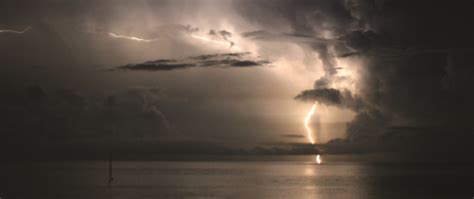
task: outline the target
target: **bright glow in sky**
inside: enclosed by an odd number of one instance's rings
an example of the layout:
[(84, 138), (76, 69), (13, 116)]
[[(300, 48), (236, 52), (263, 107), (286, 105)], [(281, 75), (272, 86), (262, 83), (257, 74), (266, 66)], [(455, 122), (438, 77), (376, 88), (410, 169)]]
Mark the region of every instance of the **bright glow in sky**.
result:
[(25, 30), (20, 31), (5, 29), (7, 30), (0, 30), (0, 33), (11, 33), (18, 34), (22, 34), (26, 32), (30, 29), (32, 28), (29, 26), (24, 29)]
[(147, 42), (147, 43), (156, 41), (159, 39), (145, 39), (131, 36), (127, 36), (115, 34), (113, 33), (109, 33), (110, 36), (114, 38), (125, 39), (141, 42)]
[(231, 45), (231, 44), (228, 40), (227, 42), (214, 40), (204, 37), (196, 35), (191, 35), (192, 38), (199, 39), (207, 42), (211, 42), (217, 44), (225, 46), (228, 46), (230, 48), (234, 48), (240, 50), (242, 49), (240, 47), (235, 45)]

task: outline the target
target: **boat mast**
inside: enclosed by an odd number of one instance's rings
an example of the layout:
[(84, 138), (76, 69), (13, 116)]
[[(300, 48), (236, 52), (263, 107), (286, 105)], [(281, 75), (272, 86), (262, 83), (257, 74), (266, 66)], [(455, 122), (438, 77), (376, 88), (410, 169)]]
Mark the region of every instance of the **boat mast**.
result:
[(113, 174), (112, 171), (112, 167), (113, 169), (112, 164), (112, 152), (110, 152), (109, 157), (109, 178), (108, 182), (110, 186), (111, 184), (114, 179), (112, 175)]

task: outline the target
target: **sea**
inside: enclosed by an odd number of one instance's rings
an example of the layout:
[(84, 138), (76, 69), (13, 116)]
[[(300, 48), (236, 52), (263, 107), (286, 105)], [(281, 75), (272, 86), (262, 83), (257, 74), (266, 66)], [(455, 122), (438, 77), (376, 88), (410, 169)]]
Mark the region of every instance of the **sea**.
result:
[[(197, 160), (112, 161), (112, 169), (110, 170), (108, 160), (92, 161), (52, 161), (20, 162), (8, 162), (0, 164), (0, 199), (30, 198), (87, 199), (211, 199), (249, 199), (253, 198), (264, 199), (356, 199), (445, 198), (450, 199), (457, 198), (474, 199), (474, 169), (472, 164), (460, 163), (411, 163), (383, 162), (377, 163), (337, 156), (322, 156), (323, 161), (320, 165), (315, 162), (315, 156), (232, 158)], [(109, 182), (110, 176), (114, 179)]]

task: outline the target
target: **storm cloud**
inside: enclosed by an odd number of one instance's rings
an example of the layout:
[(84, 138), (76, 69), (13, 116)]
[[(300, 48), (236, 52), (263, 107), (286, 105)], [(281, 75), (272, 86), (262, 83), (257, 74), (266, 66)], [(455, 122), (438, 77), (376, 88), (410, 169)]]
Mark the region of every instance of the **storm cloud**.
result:
[(263, 66), (268, 64), (271, 62), (264, 60), (249, 60), (250, 53), (246, 52), (241, 53), (233, 53), (219, 54), (203, 55), (185, 58), (186, 59), (174, 60), (164, 59), (152, 61), (148, 61), (144, 63), (138, 64), (130, 64), (123, 66), (118, 67), (118, 69), (140, 71), (138, 70), (149, 71), (164, 71), (168, 70), (181, 69), (193, 67), (220, 67), (224, 68), (229, 67), (250, 67)]
[[(232, 1), (146, 1), (104, 0), (91, 2), (46, 0), (32, 2), (24, 0), (10, 1), (0, 2), (0, 49), (2, 70), (2, 107), (5, 117), (3, 140), (13, 140), (17, 143), (45, 139), (90, 139), (115, 135), (134, 138), (170, 136), (179, 132), (191, 139), (204, 137), (221, 141), (237, 140), (244, 146), (249, 140), (265, 141), (282, 138), (281, 134), (288, 132), (304, 134), (300, 121), (306, 109), (304, 102), (321, 104), (345, 111), (326, 117), (336, 120), (349, 117), (343, 143), (384, 142), (384, 136), (393, 137), (396, 133), (444, 129), (438, 134), (449, 137), (454, 134), (471, 141), (472, 129), (470, 119), (474, 111), (473, 78), (474, 31), (471, 24), (472, 15), (470, 2), (464, 1), (448, 4), (429, 1), (361, 0), (312, 0), (292, 1), (288, 0)], [(156, 93), (155, 87), (163, 89), (166, 95)], [(453, 129), (468, 133), (460, 135), (453, 133)]]
[[(75, 138), (102, 138), (107, 137), (124, 138), (155, 137), (172, 135), (172, 131), (170, 122), (164, 114), (160, 111), (159, 106), (160, 94), (153, 90), (133, 89), (113, 94), (100, 98), (85, 96), (78, 92), (70, 89), (46, 90), (38, 86), (32, 86), (25, 89), (24, 92), (19, 93), (22, 100), (12, 101), (4, 100), (0, 108), (9, 117), (5, 119), (5, 123), (1, 126), (7, 136), (13, 140), (20, 139), (24, 136), (33, 136), (38, 139), (51, 141)], [(35, 132), (33, 135), (26, 135), (31, 132)]]
[[(340, 1), (303, 1), (295, 2), (283, 1), (260, 1), (243, 6), (241, 12), (266, 28), (256, 31), (243, 33), (244, 37), (262, 41), (294, 43), (315, 51), (324, 68), (324, 75), (315, 81), (314, 87), (299, 93), (294, 99), (310, 102), (316, 101), (324, 104), (354, 111), (357, 115), (347, 126), (347, 137), (353, 141), (369, 140), (388, 132), (394, 126), (435, 126), (448, 132), (461, 126), (471, 128), (466, 119), (474, 109), (473, 105), (467, 102), (473, 100), (473, 95), (464, 91), (472, 89), (471, 78), (459, 78), (460, 73), (473, 75), (472, 61), (466, 58), (472, 54), (473, 39), (469, 36), (474, 30), (469, 24), (468, 20), (472, 15), (467, 9), (467, 1), (446, 5), (432, 5), (427, 1), (412, 2), (398, 1), (368, 1), (362, 0)], [(355, 62), (362, 63), (357, 67), (359, 77), (355, 89), (349, 90), (340, 84), (340, 78), (347, 78), (338, 70), (345, 69), (337, 64), (342, 62), (346, 63)], [(284, 31), (273, 28), (278, 21), (287, 24), (290, 28)], [(257, 7), (269, 7), (263, 13), (251, 12)], [(459, 13), (459, 15), (447, 16), (441, 13)], [(270, 16), (276, 17), (274, 21)]]

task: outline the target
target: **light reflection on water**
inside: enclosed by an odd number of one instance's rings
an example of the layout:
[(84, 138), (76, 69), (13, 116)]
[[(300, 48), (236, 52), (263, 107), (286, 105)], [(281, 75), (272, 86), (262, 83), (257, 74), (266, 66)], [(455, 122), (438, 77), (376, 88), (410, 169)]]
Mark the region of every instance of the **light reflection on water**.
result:
[[(331, 162), (331, 157), (325, 156), (325, 163), (320, 165), (314, 163), (314, 155), (306, 160), (278, 161), (181, 161), (177, 162), (167, 161), (129, 161), (115, 162), (113, 171), (115, 180), (111, 186), (107, 185), (108, 174), (107, 169), (107, 162), (102, 161), (88, 162), (39, 163), (33, 167), (38, 168), (33, 174), (32, 190), (36, 198), (48, 198), (52, 195), (62, 198), (270, 198), (274, 199), (283, 198), (329, 198), (333, 199), (344, 198), (364, 199), (377, 198), (428, 198), (444, 198), (455, 195), (463, 195), (464, 187), (457, 188), (447, 187), (452, 180), (469, 183), (474, 179), (472, 174), (466, 174), (466, 170), (472, 167), (455, 165), (441, 167), (382, 165), (372, 165), (359, 162)], [(15, 182), (20, 188), (26, 180), (21, 180), (16, 176), (11, 176), (7, 173), (4, 179), (10, 182), (10, 189), (4, 189), (4, 194), (21, 194), (21, 190), (15, 192)], [(2, 165), (2, 171), (9, 170)]]
[(190, 162), (162, 162), (153, 164), (152, 169), (138, 170), (131, 168), (119, 170), (116, 177), (117, 181), (113, 186), (119, 188), (151, 186), (158, 194), (172, 197), (208, 198), (282, 198), (319, 198), (323, 197), (330, 198), (365, 198), (361, 194), (360, 180), (354, 177), (359, 169), (357, 165), (318, 165), (312, 162)]

